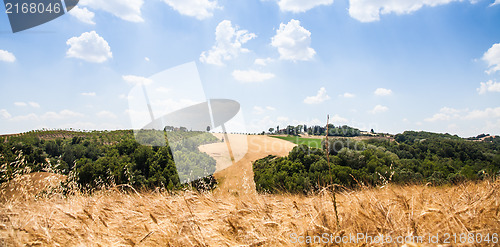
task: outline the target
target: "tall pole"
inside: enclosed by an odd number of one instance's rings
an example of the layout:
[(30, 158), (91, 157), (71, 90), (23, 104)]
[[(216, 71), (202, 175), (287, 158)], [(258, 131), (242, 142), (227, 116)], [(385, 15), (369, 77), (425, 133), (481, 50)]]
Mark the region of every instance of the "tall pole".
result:
[(332, 193), (335, 216), (336, 216), (337, 230), (339, 229), (340, 225), (338, 214), (337, 204), (336, 197), (336, 187), (333, 183), (333, 179), (331, 171), (329, 156), (329, 154), (330, 146), (328, 141), (329, 127), (329, 115), (327, 115), (326, 141), (327, 145), (326, 155), (327, 157), (327, 164), (329, 168), (330, 184), (331, 187), (332, 185)]
[(327, 115), (327, 119), (326, 134), (326, 148), (327, 164), (329, 168), (329, 175), (331, 179), (331, 181), (330, 185), (332, 185), (333, 182), (331, 174), (331, 170), (329, 156), (329, 152), (330, 146), (328, 141), (329, 127), (329, 115)]

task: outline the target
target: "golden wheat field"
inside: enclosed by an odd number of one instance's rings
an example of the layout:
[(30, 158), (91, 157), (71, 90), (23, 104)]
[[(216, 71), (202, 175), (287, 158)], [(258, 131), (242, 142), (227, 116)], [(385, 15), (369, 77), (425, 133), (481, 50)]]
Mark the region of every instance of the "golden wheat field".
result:
[[(251, 193), (240, 195), (235, 193), (182, 191), (174, 194), (160, 191), (138, 193), (132, 190), (126, 192), (113, 188), (96, 192), (91, 196), (76, 194), (66, 198), (57, 194), (5, 201), (0, 204), (0, 243), (4, 246), (297, 246), (306, 246), (309, 239), (313, 246), (402, 246), (402, 243), (394, 243), (400, 235), (415, 240), (416, 244), (408, 243), (407, 246), (437, 246), (428, 242), (430, 236), (438, 235), (441, 246), (496, 246), (494, 234), (500, 231), (499, 203), (500, 199), (499, 191), (500, 183), (481, 182), (449, 187), (409, 186), (405, 187), (387, 185), (382, 188), (368, 188), (352, 191), (337, 192), (335, 200), (328, 191), (306, 196), (284, 194), (270, 195)], [(368, 236), (375, 237), (381, 235), (393, 237), (393, 243), (369, 241)], [(362, 234), (366, 237), (356, 242), (347, 239)], [(460, 239), (460, 234), (464, 237), (473, 234), (478, 240)], [(456, 244), (452, 234), (456, 236)]]

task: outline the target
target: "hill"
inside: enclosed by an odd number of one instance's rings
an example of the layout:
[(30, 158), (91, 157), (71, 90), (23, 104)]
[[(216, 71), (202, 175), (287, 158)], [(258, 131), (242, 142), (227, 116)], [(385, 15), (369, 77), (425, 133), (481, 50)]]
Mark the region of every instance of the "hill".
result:
[[(401, 245), (411, 240), (406, 246), (435, 246), (434, 237), (439, 235), (438, 243), (451, 246), (469, 245), (482, 246), (498, 246), (498, 212), (500, 183), (489, 180), (434, 186), (420, 184), (400, 185), (393, 183), (382, 183), (369, 186), (357, 182), (355, 187), (337, 186), (335, 194), (324, 188), (303, 193), (292, 194), (282, 190), (268, 191), (273, 193), (256, 193), (256, 184), (252, 164), (257, 160), (302, 159), (298, 152), (288, 152), (296, 145), (283, 140), (266, 136), (250, 136), (238, 135), (237, 139), (247, 138), (248, 150), (234, 150), (244, 155), (237, 163), (214, 174), (220, 183), (218, 188), (211, 191), (173, 190), (163, 187), (134, 189), (133, 185), (110, 185), (90, 193), (66, 186), (43, 189), (36, 192), (22, 193), (26, 187), (16, 187), (15, 178), (25, 176), (19, 173), (2, 188), (15, 186), (22, 197), (10, 197), (0, 203), (0, 244), (8, 246), (34, 245), (45, 246), (221, 246), (305, 246), (308, 240), (313, 246), (329, 245), (323, 241), (350, 241), (352, 235), (361, 238), (345, 245), (388, 246), (387, 242), (376, 242), (376, 236), (392, 237), (392, 241), (403, 241), (392, 245)], [(372, 139), (365, 141), (377, 149), (385, 147), (384, 155), (399, 144), (393, 141)], [(128, 149), (121, 142), (131, 144), (126, 140), (107, 143), (100, 147), (107, 151)], [(8, 140), (10, 148), (26, 149), (29, 138)], [(14, 164), (29, 168), (28, 157), (20, 155)], [(37, 143), (31, 154), (37, 154), (36, 150), (52, 140)], [(217, 141), (208, 145), (207, 155), (216, 156), (217, 152), (210, 152), (210, 145), (220, 145)], [(64, 145), (72, 146), (73, 138), (61, 140)], [(321, 158), (323, 150), (310, 156)], [(427, 145), (425, 141), (413, 141), (417, 145)], [(476, 145), (484, 145), (479, 142), (467, 141)]]

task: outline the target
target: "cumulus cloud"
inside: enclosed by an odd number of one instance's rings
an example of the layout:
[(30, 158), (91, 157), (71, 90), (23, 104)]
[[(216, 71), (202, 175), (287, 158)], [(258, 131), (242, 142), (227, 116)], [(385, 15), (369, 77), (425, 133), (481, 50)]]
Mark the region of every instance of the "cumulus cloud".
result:
[(11, 63), (16, 61), (16, 58), (13, 53), (3, 50), (0, 49), (0, 61), (9, 62)]
[(390, 89), (381, 88), (377, 88), (374, 92), (375, 95), (380, 96), (388, 96), (392, 94), (392, 90)]
[(451, 2), (460, 1), (462, 0), (406, 0), (402, 1), (386, 0), (350, 0), (349, 13), (351, 17), (359, 21), (364, 22), (371, 22), (380, 20), (380, 15), (389, 14), (394, 13), (399, 15), (412, 13), (420, 9), (425, 6), (433, 7), (450, 3)]
[(59, 112), (48, 112), (44, 113), (41, 117), (41, 119), (45, 120), (50, 119), (62, 119), (76, 117), (83, 117), (84, 115), (84, 114), (66, 109)]
[(104, 0), (106, 1), (100, 0), (80, 0), (79, 5), (88, 7), (93, 9), (105, 11), (110, 13), (117, 17), (127, 21), (134, 22), (143, 22), (144, 20), (141, 15), (141, 10), (143, 3), (144, 5), (144, 0)]
[(346, 98), (353, 98), (356, 96), (354, 94), (346, 92), (347, 93), (345, 93), (339, 96)]
[(464, 118), (469, 120), (474, 119), (496, 118), (499, 118), (500, 116), (500, 107), (495, 107), (497, 108), (487, 108), (483, 110), (474, 110), (467, 113), (468, 114), (464, 116)]
[(96, 96), (96, 93), (94, 92), (84, 92), (80, 94), (83, 96)]
[(30, 105), (29, 106), (36, 108), (40, 108), (40, 106), (37, 102), (33, 102), (29, 101), (31, 102), (14, 102), (15, 107), (16, 106), (23, 107)]
[(257, 36), (253, 33), (250, 33), (246, 30), (237, 30), (239, 29), (236, 25), (234, 28), (230, 20), (225, 20), (220, 22), (216, 28), (215, 37), (216, 35), (216, 41), (214, 46), (208, 51), (204, 51), (200, 56), (200, 61), (206, 63), (221, 66), (225, 65), (223, 61), (231, 60), (235, 58), (241, 53), (245, 53), (250, 51), (242, 46), (244, 44)]
[(376, 105), (370, 112), (372, 114), (376, 114), (385, 112), (389, 110), (389, 108), (385, 106), (380, 105)]
[(433, 115), (432, 117), (424, 119), (424, 121), (428, 122), (445, 121), (446, 121), (459, 118), (462, 112), (467, 111), (465, 110), (461, 110), (453, 108), (447, 107), (442, 107), (439, 112)]
[(488, 80), (490, 81), (480, 83), (480, 87), (476, 89), (479, 93), (480, 94), (484, 94), (487, 92), (500, 92), (500, 83), (498, 82), (493, 82), (492, 80)]
[(254, 106), (253, 109), (253, 113), (257, 115), (260, 115), (266, 112), (270, 111), (274, 111), (276, 110), (275, 108), (270, 106), (262, 107), (258, 106)]
[(254, 70), (234, 70), (232, 73), (233, 78), (234, 78), (239, 81), (246, 82), (260, 82), (271, 79), (275, 77), (275, 75), (271, 73), (265, 73)]
[(177, 11), (181, 14), (187, 16), (194, 17), (199, 20), (202, 20), (213, 16), (213, 10), (222, 8), (217, 5), (217, 1), (203, 0), (164, 0), (164, 2)]
[(331, 98), (327, 95), (327, 92), (325, 88), (323, 87), (321, 87), (315, 96), (309, 96), (304, 99), (304, 103), (309, 104), (319, 104)]
[(128, 83), (134, 85), (148, 85), (152, 83), (152, 81), (151, 79), (139, 76), (131, 75), (125, 75), (121, 77), (123, 78), (122, 79)]
[(87, 24), (94, 25), (95, 25), (95, 22), (93, 20), (95, 14), (87, 9), (86, 7), (82, 8), (78, 7), (78, 5), (77, 5), (69, 12), (70, 14), (71, 15), (75, 17), (80, 21)]
[(8, 119), (12, 117), (10, 113), (5, 109), (0, 109), (0, 116), (2, 116), (2, 118)]
[(8, 118), (11, 121), (16, 121), (20, 122), (29, 121), (41, 121), (54, 120), (58, 120), (74, 118), (80, 118), (85, 116), (84, 114), (66, 109), (59, 112), (52, 112), (54, 111), (47, 112), (39, 116), (39, 115), (32, 113), (26, 115), (22, 115), (11, 117), (9, 113)]
[(68, 57), (71, 57), (81, 59), (87, 61), (87, 62), (100, 63), (104, 62), (110, 58), (112, 58), (112, 54), (111, 49), (107, 41), (94, 31), (82, 33), (79, 37), (73, 37), (67, 40), (66, 44), (70, 46), (66, 53)]
[(488, 65), (489, 69), (485, 72), (489, 74), (490, 74), (500, 70), (500, 43), (495, 43), (492, 47), (488, 49), (488, 51), (484, 53), (482, 59), (488, 63)]
[(468, 120), (491, 119), (495, 119), (500, 118), (500, 107), (490, 108), (486, 108), (482, 110), (476, 109), (477, 110), (461, 109), (457, 109), (446, 107), (442, 107), (440, 111), (429, 118), (426, 118), (425, 121), (430, 122), (446, 121), (455, 120)]
[(106, 118), (117, 118), (117, 116), (113, 113), (109, 111), (104, 111), (106, 110), (102, 111), (101, 111), (95, 114), (99, 117)]
[(335, 1), (331, 0), (279, 0), (278, 3), (279, 6), (281, 11), (287, 11), (295, 13), (305, 12), (315, 7), (322, 5), (330, 5)]
[(332, 116), (330, 116), (330, 119), (331, 123), (340, 124), (347, 124), (349, 122), (346, 118), (339, 116), (341, 115), (336, 114)]
[(254, 63), (255, 65), (266, 66), (270, 63), (274, 61), (272, 58), (259, 58), (255, 59)]
[(271, 45), (277, 48), (280, 55), (280, 59), (287, 60), (297, 61), (299, 60), (304, 61), (311, 60), (316, 53), (314, 49), (310, 47), (311, 41), (311, 32), (300, 26), (300, 21), (292, 19), (287, 24), (281, 23), (279, 28), (276, 34), (272, 39)]

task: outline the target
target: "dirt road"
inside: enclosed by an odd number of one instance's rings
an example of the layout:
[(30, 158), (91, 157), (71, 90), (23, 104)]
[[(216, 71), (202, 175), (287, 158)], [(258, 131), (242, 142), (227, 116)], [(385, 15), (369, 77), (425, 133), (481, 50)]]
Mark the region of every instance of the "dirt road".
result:
[[(270, 155), (285, 156), (296, 146), (293, 143), (279, 139), (266, 136), (256, 135), (243, 135), (229, 134), (229, 139), (236, 162), (232, 164), (226, 147), (226, 143), (218, 143), (201, 146), (200, 150), (207, 153), (217, 161), (217, 171), (214, 175), (219, 182), (219, 187), (217, 193), (234, 193), (240, 194), (255, 193), (255, 184), (253, 178), (252, 162)], [(224, 138), (222, 134), (213, 134), (220, 139)]]

